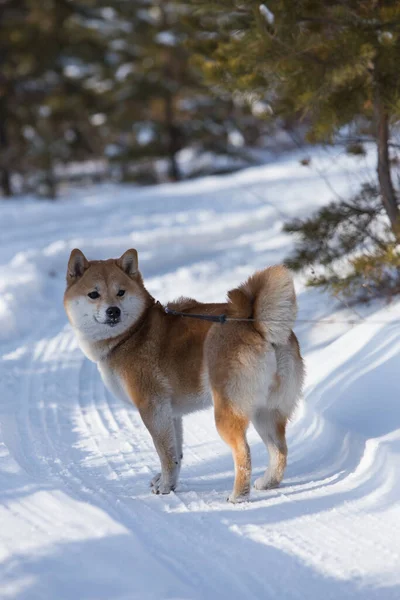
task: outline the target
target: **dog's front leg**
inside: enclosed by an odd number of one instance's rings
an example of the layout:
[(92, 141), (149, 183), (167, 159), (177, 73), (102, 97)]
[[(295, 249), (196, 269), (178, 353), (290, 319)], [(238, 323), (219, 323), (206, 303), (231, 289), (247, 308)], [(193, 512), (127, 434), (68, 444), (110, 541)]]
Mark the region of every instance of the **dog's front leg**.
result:
[(153, 400), (141, 405), (139, 409), (142, 419), (151, 435), (161, 463), (161, 473), (154, 477), (151, 483), (153, 493), (160, 494), (167, 494), (174, 490), (176, 486), (179, 474), (181, 460), (178, 450), (172, 410), (170, 401), (165, 399), (153, 399)]

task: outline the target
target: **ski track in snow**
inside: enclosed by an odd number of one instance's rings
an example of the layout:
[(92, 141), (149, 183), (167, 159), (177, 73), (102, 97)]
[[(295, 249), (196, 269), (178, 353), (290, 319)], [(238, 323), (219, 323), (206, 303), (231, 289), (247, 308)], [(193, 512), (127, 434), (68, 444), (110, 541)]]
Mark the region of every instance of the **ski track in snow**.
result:
[[(340, 322), (353, 315), (319, 292), (305, 289), (298, 279), (300, 318), (336, 318), (334, 326), (299, 322), (297, 327), (308, 369), (305, 396), (289, 429), (289, 462), (282, 488), (266, 492), (252, 492), (251, 502), (234, 506), (225, 502), (234, 478), (230, 452), (216, 433), (211, 409), (185, 418), (184, 459), (178, 491), (167, 496), (153, 496), (148, 485), (159, 464), (152, 442), (134, 408), (117, 400), (106, 391), (95, 368), (80, 352), (61, 306), (67, 257), (74, 246), (81, 246), (89, 257), (117, 256), (130, 246), (137, 246), (144, 278), (151, 292), (162, 301), (184, 294), (211, 300), (223, 299), (225, 291), (243, 280), (251, 271), (280, 261), (289, 253), (291, 240), (280, 231), (285, 215), (303, 215), (333, 197), (325, 181), (298, 164), (297, 154), (276, 163), (229, 176), (149, 189), (104, 186), (72, 195), (56, 204), (14, 201), (0, 206), (0, 395), (0, 598), (90, 600), (241, 598), (326, 599), (349, 598), (389, 600), (400, 598), (400, 522), (398, 468), (400, 441), (399, 377), (400, 331), (400, 302), (363, 308), (366, 323), (353, 327)], [(346, 157), (316, 156), (312, 159), (325, 169), (334, 188), (343, 194), (370, 167), (372, 157), (363, 162)], [(254, 479), (266, 466), (266, 452), (254, 431), (250, 429)]]

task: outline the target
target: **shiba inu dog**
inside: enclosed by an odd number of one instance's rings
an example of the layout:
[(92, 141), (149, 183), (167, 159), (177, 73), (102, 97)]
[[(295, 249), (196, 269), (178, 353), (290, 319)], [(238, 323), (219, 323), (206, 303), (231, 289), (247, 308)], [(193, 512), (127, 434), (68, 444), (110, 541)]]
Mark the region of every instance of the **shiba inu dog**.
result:
[(229, 292), (226, 303), (201, 303), (186, 297), (168, 305), (168, 309), (192, 314), (217, 315), (224, 313), (229, 319), (224, 324), (167, 314), (165, 308), (154, 299), (146, 289), (139, 271), (137, 250), (129, 249), (120, 258), (101, 261), (88, 261), (80, 250), (74, 249), (69, 259), (64, 303), (67, 314), (84, 354), (97, 364), (105, 384), (113, 394), (134, 403), (151, 435), (161, 463), (161, 472), (151, 480), (153, 493), (167, 494), (176, 488), (182, 457), (182, 416), (214, 404), (216, 426), (222, 438), (232, 449), (235, 468), (234, 487), (227, 500), (234, 502), (246, 500), (250, 494), (251, 460), (246, 431), (251, 420), (268, 450), (270, 461), (264, 475), (255, 481), (255, 489), (266, 489), (278, 486), (283, 478), (287, 457), (285, 430), (302, 390), (304, 370), (298, 342), (292, 330), (296, 315), (296, 300), (292, 277), (284, 266), (274, 266), (254, 274), (245, 283)]

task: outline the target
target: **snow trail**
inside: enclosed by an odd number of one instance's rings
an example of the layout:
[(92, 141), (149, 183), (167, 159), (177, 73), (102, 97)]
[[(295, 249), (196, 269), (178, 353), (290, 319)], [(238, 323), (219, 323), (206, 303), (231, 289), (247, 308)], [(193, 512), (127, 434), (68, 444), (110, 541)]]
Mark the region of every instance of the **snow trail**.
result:
[[(399, 366), (400, 344), (400, 301), (362, 308), (366, 322), (353, 326), (342, 322), (353, 315), (320, 292), (305, 289), (300, 278), (297, 282), (301, 318), (332, 318), (336, 324), (297, 323), (308, 372), (305, 397), (289, 430), (289, 464), (281, 489), (253, 493), (249, 504), (232, 506), (225, 502), (234, 477), (230, 452), (216, 433), (211, 409), (185, 418), (184, 458), (180, 484), (175, 494), (153, 497), (148, 485), (159, 464), (151, 439), (134, 408), (112, 397), (104, 388), (95, 365), (86, 360), (78, 348), (62, 307), (65, 268), (70, 250), (77, 245), (91, 258), (117, 256), (131, 246), (138, 247), (140, 265), (150, 291), (162, 302), (182, 294), (216, 301), (254, 270), (280, 261), (289, 253), (292, 240), (280, 230), (285, 215), (302, 215), (332, 198), (331, 190), (313, 171), (299, 165), (296, 153), (276, 163), (220, 178), (208, 178), (179, 185), (143, 189), (126, 186), (104, 186), (70, 195), (56, 204), (15, 200), (0, 206), (0, 598), (90, 600), (246, 598), (395, 600), (400, 596), (399, 544), (400, 522), (398, 465), (400, 449)], [(372, 159), (320, 156), (316, 150), (312, 160), (325, 168), (334, 187), (343, 194), (368, 170)], [(254, 430), (250, 430), (254, 479), (265, 470), (266, 451)]]

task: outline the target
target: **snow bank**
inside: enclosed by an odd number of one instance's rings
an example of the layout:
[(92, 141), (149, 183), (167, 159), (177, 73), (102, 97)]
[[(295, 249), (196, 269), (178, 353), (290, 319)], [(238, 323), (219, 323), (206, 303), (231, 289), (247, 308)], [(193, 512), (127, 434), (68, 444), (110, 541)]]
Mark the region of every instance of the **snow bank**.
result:
[[(154, 498), (147, 484), (158, 467), (155, 451), (137, 412), (108, 395), (94, 365), (82, 357), (62, 308), (65, 269), (70, 250), (78, 246), (92, 259), (119, 255), (130, 246), (138, 248), (141, 268), (151, 292), (162, 302), (182, 294), (217, 301), (254, 270), (280, 261), (289, 253), (292, 241), (281, 229), (287, 217), (302, 216), (332, 199), (333, 189), (340, 194), (352, 193), (375, 166), (373, 153), (359, 159), (317, 149), (312, 152), (310, 168), (299, 165), (300, 151), (272, 164), (227, 176), (143, 189), (129, 186), (103, 186), (70, 194), (55, 204), (15, 200), (0, 205), (0, 572), (2, 598), (72, 600), (154, 600), (162, 598), (280, 598), (397, 600), (400, 582), (398, 546), (400, 421), (398, 364), (400, 356), (400, 301), (361, 308), (362, 321), (354, 326), (347, 322), (356, 315), (319, 291), (305, 289), (300, 278), (296, 281), (300, 311), (296, 328), (307, 364), (305, 399), (289, 429), (289, 464), (282, 488), (253, 494), (251, 503), (235, 507), (225, 501), (234, 474), (230, 453), (216, 432), (211, 410), (186, 418), (183, 470), (177, 493)], [(252, 449), (254, 478), (265, 468), (266, 451), (251, 428), (249, 435)]]

